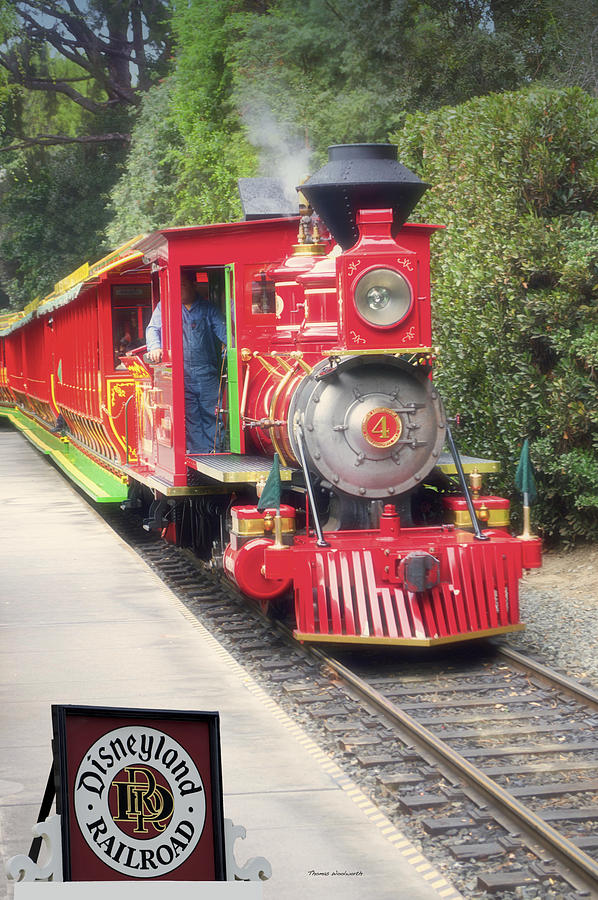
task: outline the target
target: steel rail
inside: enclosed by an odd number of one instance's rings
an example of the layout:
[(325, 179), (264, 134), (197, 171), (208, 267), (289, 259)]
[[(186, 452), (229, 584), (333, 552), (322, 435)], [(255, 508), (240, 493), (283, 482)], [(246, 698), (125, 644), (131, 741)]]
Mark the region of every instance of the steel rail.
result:
[(598, 890), (598, 862), (576, 846), (572, 841), (562, 835), (538, 815), (523, 804), (460, 754), (409, 715), (387, 699), (344, 665), (312, 646), (310, 652), (335, 672), (384, 714), (400, 725), (445, 763), (475, 786), (514, 817), (546, 848), (560, 861), (586, 882), (590, 879), (594, 890)]
[(503, 645), (496, 644), (497, 655), (502, 656), (514, 663), (523, 670), (529, 670), (539, 675), (553, 686), (556, 685), (581, 702), (585, 702), (598, 711), (598, 692), (519, 652), (507, 644)]

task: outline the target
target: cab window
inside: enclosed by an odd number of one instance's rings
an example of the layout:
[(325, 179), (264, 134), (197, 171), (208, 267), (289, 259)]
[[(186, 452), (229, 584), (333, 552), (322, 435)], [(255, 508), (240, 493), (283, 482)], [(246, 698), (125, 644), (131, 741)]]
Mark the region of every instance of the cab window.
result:
[(113, 285), (111, 289), (112, 323), (112, 337), (114, 364), (115, 369), (121, 365), (119, 358), (127, 352), (145, 344), (145, 329), (151, 317), (152, 310), (151, 297), (151, 287), (149, 283), (139, 284)]

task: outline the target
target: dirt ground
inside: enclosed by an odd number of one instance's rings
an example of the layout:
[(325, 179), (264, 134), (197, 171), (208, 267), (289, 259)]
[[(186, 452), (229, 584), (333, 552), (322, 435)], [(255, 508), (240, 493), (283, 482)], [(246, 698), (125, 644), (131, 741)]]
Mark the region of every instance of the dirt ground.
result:
[(540, 589), (559, 589), (571, 596), (584, 596), (594, 599), (598, 606), (598, 545), (590, 545), (569, 551), (545, 551), (542, 568), (538, 570), (532, 570), (523, 577), (523, 585)]

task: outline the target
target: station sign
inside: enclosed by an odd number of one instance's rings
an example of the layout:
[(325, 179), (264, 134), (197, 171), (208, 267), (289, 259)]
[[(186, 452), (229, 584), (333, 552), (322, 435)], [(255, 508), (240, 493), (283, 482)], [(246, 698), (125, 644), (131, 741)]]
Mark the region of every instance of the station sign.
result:
[(61, 818), (64, 881), (110, 881), (130, 879), (192, 881), (222, 881), (226, 879), (224, 856), (224, 827), (218, 713), (58, 705), (52, 706), (54, 762), (57, 808)]

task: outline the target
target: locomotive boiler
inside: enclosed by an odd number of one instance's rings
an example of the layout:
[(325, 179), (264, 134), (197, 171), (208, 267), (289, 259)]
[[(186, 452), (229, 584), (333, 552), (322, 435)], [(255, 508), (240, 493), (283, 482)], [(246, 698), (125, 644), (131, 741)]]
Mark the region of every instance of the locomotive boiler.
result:
[[(263, 193), (264, 179), (244, 185), (244, 222), (166, 229), (135, 239), (92, 267), (86, 265), (18, 318), (0, 324), (0, 409), (95, 499), (139, 510), (145, 529), (160, 529), (166, 539), (192, 548), (258, 603), (295, 617), (295, 635), (299, 640), (428, 645), (520, 630), (517, 586), (524, 567), (540, 565), (539, 541), (514, 539), (508, 531), (508, 500), (482, 494), (481, 475), (498, 467), (492, 460), (460, 458), (433, 377), (430, 282), (430, 240), (438, 226), (406, 222), (427, 186), (398, 162), (392, 145), (336, 145), (329, 149), (329, 162), (301, 186), (301, 215)], [(186, 447), (180, 278), (190, 276), (208, 283), (211, 302), (219, 305), (226, 319), (227, 334), (213, 452), (195, 453)], [(163, 359), (153, 367), (144, 355), (144, 328), (158, 300), (162, 309)]]

